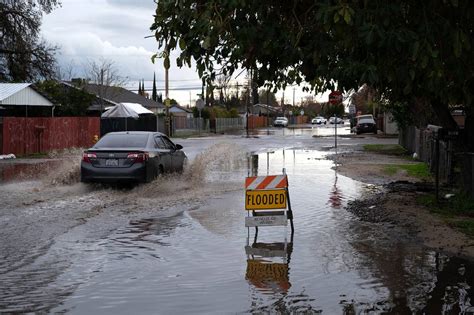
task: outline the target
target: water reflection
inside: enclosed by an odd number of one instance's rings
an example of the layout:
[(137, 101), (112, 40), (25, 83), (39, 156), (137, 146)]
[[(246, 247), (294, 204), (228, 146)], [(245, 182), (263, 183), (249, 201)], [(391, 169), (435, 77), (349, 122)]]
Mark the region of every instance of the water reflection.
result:
[(337, 185), (338, 176), (337, 171), (337, 167), (336, 165), (334, 179), (334, 183), (330, 192), (328, 203), (332, 206), (332, 208), (338, 209), (341, 208), (343, 196), (342, 192), (340, 190)]
[(254, 241), (253, 245), (249, 245), (247, 238), (247, 244), (245, 250), (247, 257), (247, 265), (245, 279), (254, 287), (259, 291), (266, 294), (281, 293), (287, 293), (291, 285), (289, 278), (289, 265), (293, 248), (293, 242), (286, 242), (265, 243)]
[(462, 260), (457, 258), (449, 258), (438, 254), (436, 258), (437, 280), (436, 285), (431, 291), (426, 305), (422, 311), (426, 314), (435, 314), (441, 312), (444, 314), (474, 314), (474, 294), (472, 287), (474, 284), (474, 271), (471, 266), (466, 266)]
[(27, 180), (36, 179), (40, 178), (51, 171), (53, 169), (57, 168), (62, 162), (58, 160), (50, 160), (46, 161), (27, 163), (19, 163), (15, 161), (4, 161), (0, 162), (0, 182), (8, 182), (16, 180)]
[(342, 136), (351, 134), (350, 127), (349, 125), (345, 124), (343, 125), (336, 125), (314, 126), (311, 128), (311, 132), (313, 137), (322, 137), (333, 136), (337, 134), (337, 136)]
[(365, 267), (359, 271), (364, 281), (360, 284), (362, 288), (368, 285), (386, 289), (385, 297), (380, 299), (375, 303), (366, 303), (362, 301), (341, 301), (345, 308), (349, 310), (354, 309), (354, 313), (349, 312), (346, 314), (358, 314), (363, 311), (387, 312), (391, 314), (474, 314), (472, 303), (474, 299), (474, 292), (471, 288), (474, 284), (474, 272), (472, 264), (466, 266), (466, 261), (422, 248), (399, 236), (407, 232), (400, 228), (393, 227), (392, 231), (378, 232), (374, 238), (374, 229), (369, 227), (364, 230), (353, 225), (353, 229), (356, 236), (351, 242), (357, 253), (356, 265)]

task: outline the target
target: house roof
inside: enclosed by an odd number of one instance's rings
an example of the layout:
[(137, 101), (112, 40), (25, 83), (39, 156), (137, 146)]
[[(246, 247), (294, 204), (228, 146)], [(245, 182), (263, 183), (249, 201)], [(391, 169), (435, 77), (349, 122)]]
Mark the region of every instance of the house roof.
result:
[(31, 85), (31, 83), (0, 83), (0, 101), (2, 101), (7, 98)]
[(109, 86), (102, 86), (100, 85), (87, 83), (83, 86), (84, 90), (101, 98), (105, 99), (114, 103), (137, 103), (148, 109), (165, 108), (163, 104), (152, 100), (121, 87)]
[(15, 106), (53, 106), (54, 104), (45, 96), (37, 91), (31, 83), (0, 83), (0, 104), (4, 105)]
[(189, 109), (181, 106), (177, 104), (173, 104), (172, 106), (171, 104), (170, 111), (173, 112), (181, 112), (192, 113), (192, 110)]
[(279, 108), (265, 104), (263, 104), (257, 103), (259, 104), (254, 104), (253, 107), (260, 107), (265, 109), (269, 111), (276, 112), (282, 111), (279, 109), (281, 108)]

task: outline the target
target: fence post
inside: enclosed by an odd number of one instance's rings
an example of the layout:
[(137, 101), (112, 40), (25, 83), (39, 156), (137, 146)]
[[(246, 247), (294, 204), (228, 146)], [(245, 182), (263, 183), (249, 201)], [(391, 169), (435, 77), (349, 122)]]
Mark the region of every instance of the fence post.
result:
[(435, 187), (436, 193), (436, 202), (439, 202), (439, 167), (440, 153), (439, 142), (440, 144), (439, 135), (439, 131), (437, 131), (435, 135), (436, 138), (435, 143), (435, 161), (436, 159), (435, 166), (435, 181), (436, 189)]
[(463, 181), (463, 187), (465, 192), (469, 194), (471, 198), (474, 198), (474, 153), (466, 152), (463, 157), (463, 177), (462, 175)]

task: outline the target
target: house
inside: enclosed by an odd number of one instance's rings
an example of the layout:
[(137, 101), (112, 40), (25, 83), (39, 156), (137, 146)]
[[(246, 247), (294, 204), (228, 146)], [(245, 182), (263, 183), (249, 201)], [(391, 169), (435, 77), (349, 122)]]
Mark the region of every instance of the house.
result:
[[(136, 103), (141, 105), (156, 114), (165, 113), (165, 106), (161, 103), (152, 100), (121, 87), (114, 86), (110, 86), (88, 83), (81, 80), (73, 80), (71, 83), (82, 88), (87, 92), (95, 95), (106, 102), (119, 103)], [(97, 111), (102, 112), (110, 105), (102, 104), (95, 104), (89, 107), (89, 111)]]
[[(114, 101), (103, 98), (101, 98), (85, 90), (83, 86), (77, 86), (76, 84), (72, 84), (69, 82), (63, 81), (59, 81), (59, 83), (63, 85), (64, 90), (71, 89), (76, 89), (81, 90), (85, 93), (87, 93), (93, 95), (94, 97), (91, 101), (90, 106), (89, 106), (87, 111), (91, 114), (95, 114), (95, 116), (100, 116), (103, 110), (106, 110), (108, 108), (116, 105), (119, 103), (114, 102)], [(102, 111), (100, 110), (102, 107), (103, 109)]]
[(174, 117), (180, 117), (193, 118), (193, 114), (192, 110), (188, 109), (177, 104), (174, 104), (170, 106), (169, 111)]
[(281, 112), (280, 108), (272, 106), (265, 104), (255, 104), (250, 107), (250, 113), (254, 115), (257, 115), (262, 116), (260, 115), (269, 116), (278, 116)]
[(28, 83), (0, 83), (0, 106), (4, 108), (0, 122), (0, 154), (24, 155), (74, 147), (89, 147), (92, 143), (93, 136), (98, 134), (100, 121), (97, 117), (54, 117), (55, 103), (44, 94), (40, 93), (35, 85)]
[(50, 113), (52, 117), (54, 114), (54, 103), (44, 95), (37, 90), (33, 84), (29, 83), (0, 83), (0, 104), (4, 109), (2, 111), (4, 116), (19, 116), (28, 117), (28, 110), (31, 112), (38, 108), (50, 108)]

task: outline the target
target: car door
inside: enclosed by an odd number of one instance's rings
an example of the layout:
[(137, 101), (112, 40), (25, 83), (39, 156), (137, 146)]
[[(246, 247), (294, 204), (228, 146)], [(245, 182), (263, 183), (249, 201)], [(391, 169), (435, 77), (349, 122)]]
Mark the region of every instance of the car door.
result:
[(162, 166), (164, 171), (167, 172), (172, 171), (173, 167), (172, 168), (171, 154), (171, 150), (168, 145), (164, 142), (161, 136), (158, 135), (154, 137), (155, 145), (157, 154), (159, 158), (159, 162)]
[(170, 152), (171, 158), (171, 162), (173, 166), (173, 171), (178, 171), (182, 170), (185, 155), (184, 154), (181, 150), (177, 150), (175, 144), (168, 138), (164, 136), (162, 138), (166, 145), (170, 148), (171, 148), (171, 154)]

